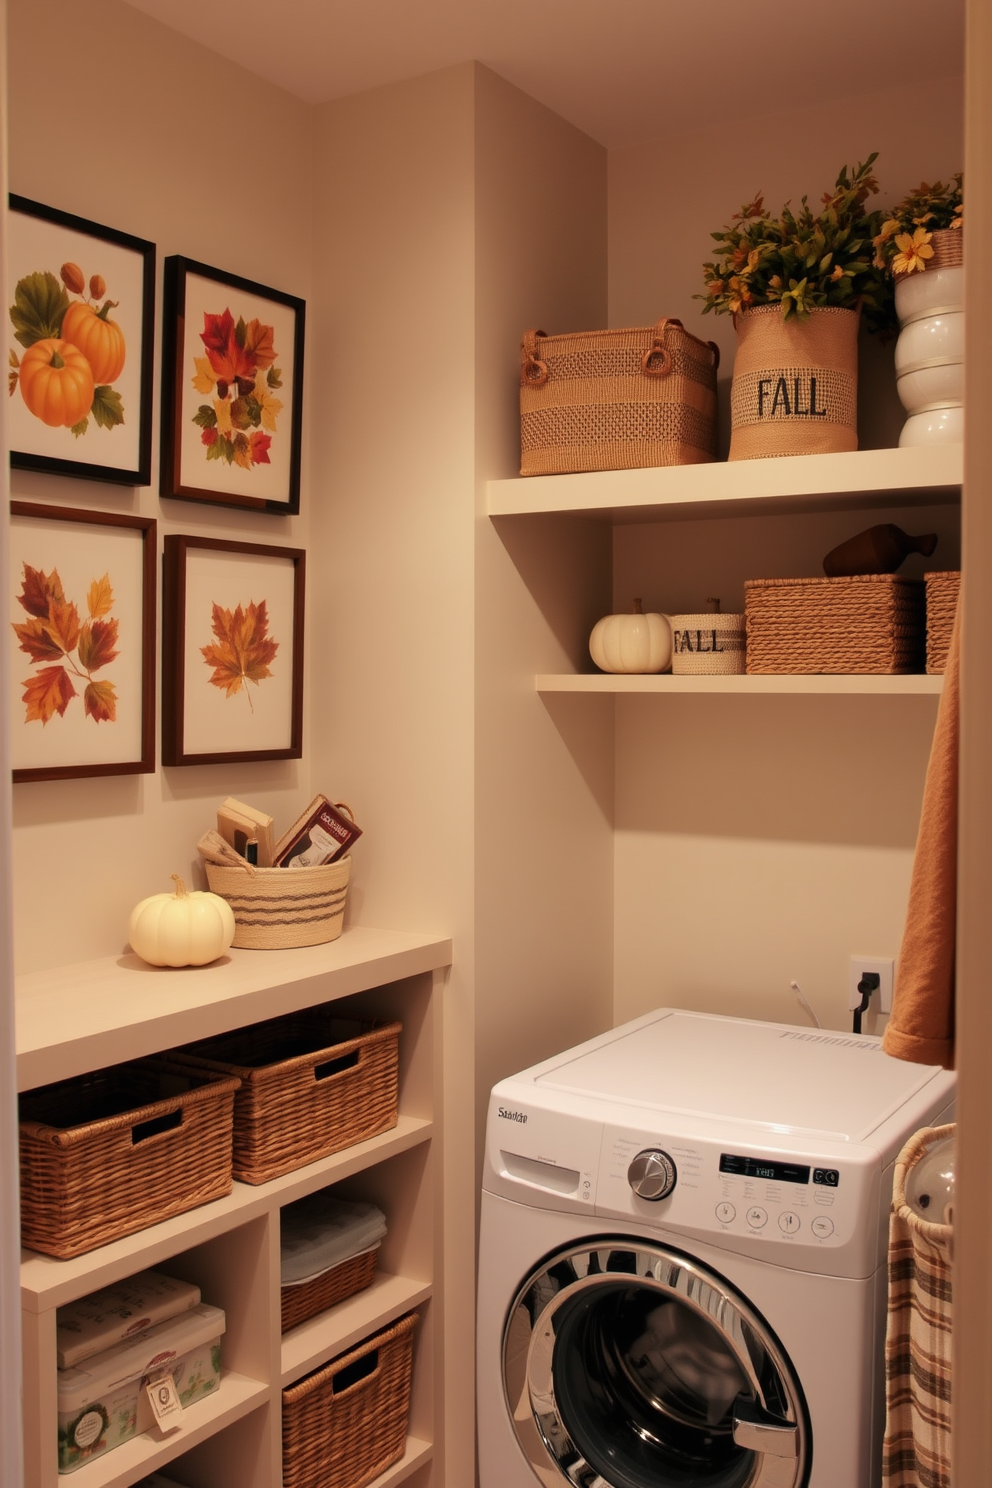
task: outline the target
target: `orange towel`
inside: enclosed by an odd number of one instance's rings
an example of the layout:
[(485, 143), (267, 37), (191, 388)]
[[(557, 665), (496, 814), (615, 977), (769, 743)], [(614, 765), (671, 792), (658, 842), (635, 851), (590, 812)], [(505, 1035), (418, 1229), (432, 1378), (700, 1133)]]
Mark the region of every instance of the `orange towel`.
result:
[(883, 1036), (883, 1047), (888, 1054), (908, 1061), (953, 1068), (958, 769), (960, 606), (953, 630), (927, 774), (907, 912), (890, 1020)]

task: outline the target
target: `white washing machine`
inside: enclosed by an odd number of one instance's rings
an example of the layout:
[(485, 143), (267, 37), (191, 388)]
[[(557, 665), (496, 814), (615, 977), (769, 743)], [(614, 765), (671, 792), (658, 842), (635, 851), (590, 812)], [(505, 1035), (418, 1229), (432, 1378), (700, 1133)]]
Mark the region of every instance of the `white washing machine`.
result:
[(785, 1488), (873, 1488), (879, 1479), (884, 1413), (883, 1355), (888, 1215), (895, 1157), (911, 1132), (951, 1118), (954, 1075), (890, 1059), (873, 1038), (661, 1009), (500, 1083), (491, 1094), (482, 1210), (478, 1344), (479, 1441), (482, 1488)]

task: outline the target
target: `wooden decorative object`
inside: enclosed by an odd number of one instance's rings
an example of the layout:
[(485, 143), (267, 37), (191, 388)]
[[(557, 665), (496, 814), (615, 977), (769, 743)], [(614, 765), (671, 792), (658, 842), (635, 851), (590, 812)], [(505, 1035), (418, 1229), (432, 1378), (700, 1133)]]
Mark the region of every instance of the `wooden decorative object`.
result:
[(832, 549), (823, 559), (823, 572), (829, 577), (839, 577), (894, 573), (911, 553), (918, 553), (928, 557), (934, 552), (938, 539), (935, 533), (911, 536), (894, 523), (878, 524), (863, 531)]

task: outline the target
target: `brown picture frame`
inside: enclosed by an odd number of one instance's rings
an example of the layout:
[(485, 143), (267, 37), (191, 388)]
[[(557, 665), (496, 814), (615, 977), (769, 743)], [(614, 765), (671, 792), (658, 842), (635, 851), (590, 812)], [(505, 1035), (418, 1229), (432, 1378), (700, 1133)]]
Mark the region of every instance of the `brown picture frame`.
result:
[[(155, 767), (155, 652), (157, 525), (153, 518), (61, 507), (15, 500), (10, 503), (10, 741), (14, 783), (152, 772)], [(18, 722), (32, 731), (30, 737), (20, 734)]]
[(177, 534), (165, 538), (163, 564), (163, 654), (162, 761), (167, 767), (302, 758), (306, 553), (303, 549)]
[(160, 496), (244, 508), (275, 515), (295, 515), (300, 511), (305, 303), (300, 298), (179, 255), (166, 258), (164, 268), (163, 359)]

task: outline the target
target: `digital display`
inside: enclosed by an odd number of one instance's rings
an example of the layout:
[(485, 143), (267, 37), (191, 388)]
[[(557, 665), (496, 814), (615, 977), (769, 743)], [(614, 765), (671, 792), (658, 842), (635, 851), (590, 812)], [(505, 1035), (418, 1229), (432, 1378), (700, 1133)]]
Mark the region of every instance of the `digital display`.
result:
[(719, 1166), (721, 1172), (730, 1174), (779, 1182), (809, 1184), (811, 1167), (802, 1165), (738, 1155), (721, 1154)]

